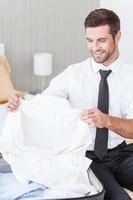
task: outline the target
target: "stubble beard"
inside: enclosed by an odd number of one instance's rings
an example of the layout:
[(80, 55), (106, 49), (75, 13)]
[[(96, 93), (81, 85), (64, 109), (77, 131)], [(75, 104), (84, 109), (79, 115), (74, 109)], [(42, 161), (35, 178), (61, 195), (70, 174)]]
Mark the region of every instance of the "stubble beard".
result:
[[(109, 51), (107, 52), (103, 50), (104, 51), (100, 54), (102, 55), (94, 55), (96, 54), (92, 51), (91, 50), (91, 54), (97, 64), (98, 63), (103, 64), (103, 63), (108, 61), (114, 53), (116, 48), (115, 44), (114, 47), (111, 52)], [(104, 54), (106, 55), (103, 55)]]

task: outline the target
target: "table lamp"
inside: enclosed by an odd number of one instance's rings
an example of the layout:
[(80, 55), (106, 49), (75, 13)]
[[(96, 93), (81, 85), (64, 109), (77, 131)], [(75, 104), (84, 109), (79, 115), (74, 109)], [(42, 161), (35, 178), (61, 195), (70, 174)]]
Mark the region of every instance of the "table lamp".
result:
[[(44, 88), (44, 76), (46, 76), (53, 74), (52, 73), (52, 54), (48, 53), (38, 53), (34, 55), (34, 74), (40, 76), (41, 76), (41, 92), (43, 92)], [(46, 81), (46, 77), (45, 78)]]

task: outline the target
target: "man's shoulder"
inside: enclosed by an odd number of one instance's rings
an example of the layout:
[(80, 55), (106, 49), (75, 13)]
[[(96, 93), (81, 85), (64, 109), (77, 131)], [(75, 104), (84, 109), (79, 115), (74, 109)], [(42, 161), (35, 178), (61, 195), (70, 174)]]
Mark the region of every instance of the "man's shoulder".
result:
[(122, 81), (126, 82), (127, 84), (131, 84), (132, 86), (133, 82), (133, 64), (126, 63), (125, 61), (121, 61), (120, 64), (121, 68), (120, 66), (119, 77), (121, 77)]
[(127, 70), (132, 71), (133, 71), (133, 64), (131, 62), (130, 64), (122, 60), (121, 59), (120, 63), (123, 69), (124, 70), (129, 71)]
[(125, 76), (126, 74), (129, 75), (133, 76), (133, 64), (130, 64), (123, 61), (121, 61), (121, 66), (123, 73), (124, 71)]
[(88, 58), (86, 59), (81, 62), (75, 63), (76, 64), (71, 64), (68, 68), (72, 70), (73, 71), (79, 71), (81, 68), (82, 71), (90, 68), (90, 58)]
[(83, 73), (85, 73), (89, 70), (90, 66), (90, 58), (87, 58), (87, 59), (81, 62), (69, 65), (68, 67), (52, 79), (54, 80), (57, 79), (59, 77), (63, 77), (63, 78), (67, 77), (71, 77), (71, 75), (78, 76)]

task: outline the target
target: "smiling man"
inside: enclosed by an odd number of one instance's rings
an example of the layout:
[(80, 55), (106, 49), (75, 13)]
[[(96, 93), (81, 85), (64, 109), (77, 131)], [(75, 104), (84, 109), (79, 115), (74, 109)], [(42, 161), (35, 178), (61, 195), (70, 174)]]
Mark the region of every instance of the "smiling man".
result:
[(119, 55), (118, 47), (118, 43), (120, 39), (121, 34), (119, 33), (121, 32), (116, 32), (118, 33), (114, 36), (110, 33), (110, 29), (109, 25), (101, 25), (103, 26), (95, 27), (96, 28), (92, 27), (93, 28), (88, 27), (86, 29), (86, 37), (88, 45), (88, 48), (96, 63), (101, 63), (106, 66), (107, 66), (113, 62)]
[[(93, 160), (91, 168), (104, 185), (106, 191), (105, 200), (130, 200), (130, 198), (123, 188), (124, 187), (133, 191), (133, 144), (128, 145), (124, 142), (124, 138), (133, 138), (133, 67), (123, 62), (120, 57), (119, 53), (118, 44), (121, 36), (120, 27), (120, 19), (113, 11), (106, 9), (96, 9), (90, 13), (85, 20), (85, 31), (88, 48), (91, 55), (91, 57), (82, 62), (70, 66), (64, 71), (52, 80), (50, 85), (43, 93), (43, 95), (50, 95), (68, 99), (72, 106), (73, 107), (82, 110), (81, 119), (89, 125), (92, 139), (93, 142), (89, 145), (86, 154), (87, 157)], [(19, 97), (13, 97), (8, 103), (8, 107), (11, 111), (16, 110), (20, 102)]]

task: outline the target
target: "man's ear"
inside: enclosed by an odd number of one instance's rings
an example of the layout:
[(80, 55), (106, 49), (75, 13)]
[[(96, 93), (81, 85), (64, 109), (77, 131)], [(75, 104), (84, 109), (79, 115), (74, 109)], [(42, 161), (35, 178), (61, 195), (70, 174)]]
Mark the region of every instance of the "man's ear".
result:
[(121, 37), (121, 32), (120, 31), (116, 34), (115, 39), (117, 43), (120, 41)]

